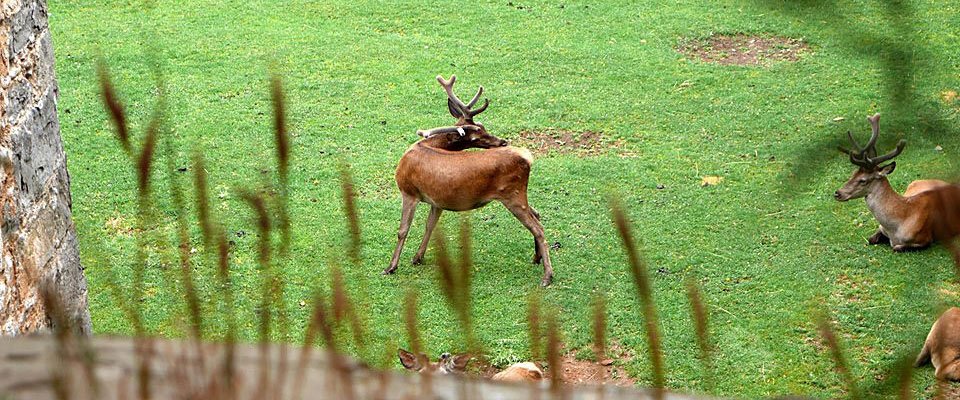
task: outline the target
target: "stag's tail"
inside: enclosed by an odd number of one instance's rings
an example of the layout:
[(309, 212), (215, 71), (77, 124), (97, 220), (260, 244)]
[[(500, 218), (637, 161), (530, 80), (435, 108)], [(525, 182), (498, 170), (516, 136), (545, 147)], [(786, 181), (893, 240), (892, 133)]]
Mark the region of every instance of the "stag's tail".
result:
[(926, 341), (923, 347), (914, 364), (915, 367), (920, 367), (930, 363), (931, 359), (930, 346)]

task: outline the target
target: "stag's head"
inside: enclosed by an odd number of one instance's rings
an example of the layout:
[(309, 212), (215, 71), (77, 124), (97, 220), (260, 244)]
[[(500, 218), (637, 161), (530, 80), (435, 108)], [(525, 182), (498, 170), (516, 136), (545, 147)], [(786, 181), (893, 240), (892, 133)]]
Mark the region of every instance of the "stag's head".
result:
[(878, 156), (875, 146), (879, 133), (879, 113), (867, 118), (871, 125), (872, 136), (865, 146), (861, 148), (849, 131), (848, 136), (853, 149), (837, 148), (848, 155), (851, 163), (858, 167), (844, 186), (837, 190), (834, 194), (834, 198), (839, 201), (846, 201), (867, 196), (873, 189), (874, 185), (880, 183), (895, 169), (896, 163), (882, 164), (900, 154), (906, 144), (906, 140), (900, 140), (894, 150), (882, 156)]
[(484, 91), (481, 85), (474, 97), (467, 104), (460, 100), (453, 91), (453, 86), (456, 81), (456, 76), (452, 75), (449, 81), (440, 76), (435, 77), (446, 91), (448, 98), (447, 104), (450, 114), (458, 120), (453, 126), (441, 127), (428, 130), (417, 130), (418, 134), (425, 138), (437, 138), (444, 143), (438, 143), (439, 147), (451, 150), (462, 150), (470, 148), (489, 148), (506, 146), (508, 142), (488, 133), (483, 124), (474, 121), (474, 117), (487, 109), (490, 100), (484, 98), (484, 104), (476, 109), (472, 109)]
[(401, 363), (406, 369), (417, 372), (424, 372), (442, 374), (463, 373), (471, 356), (467, 354), (452, 355), (449, 353), (443, 353), (436, 362), (430, 362), (428, 357), (424, 354), (415, 354), (403, 349), (398, 349), (398, 355)]
[(472, 148), (489, 148), (507, 146), (508, 142), (498, 137), (489, 134), (482, 125), (477, 124), (475, 125), (467, 125), (435, 128), (427, 130), (418, 130), (417, 133), (426, 139), (434, 139), (436, 147), (453, 151), (457, 151)]

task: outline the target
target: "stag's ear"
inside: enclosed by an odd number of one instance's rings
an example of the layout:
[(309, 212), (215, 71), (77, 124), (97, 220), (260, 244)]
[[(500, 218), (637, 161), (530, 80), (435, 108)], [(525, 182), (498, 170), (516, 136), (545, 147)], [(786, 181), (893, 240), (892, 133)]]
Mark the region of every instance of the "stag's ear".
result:
[(419, 359), (416, 355), (403, 349), (398, 349), (398, 356), (402, 365), (407, 369), (415, 371), (419, 370), (421, 367)]
[(884, 166), (878, 168), (879, 175), (886, 176), (893, 172), (896, 166), (896, 162), (891, 162), (891, 163)]
[(463, 117), (462, 111), (459, 108), (452, 100), (448, 98), (448, 102), (447, 103), (450, 114), (455, 118), (459, 119)]
[(453, 370), (462, 372), (466, 370), (467, 365), (471, 358), (471, 355), (467, 354), (460, 354), (454, 356), (450, 358), (449, 363)]

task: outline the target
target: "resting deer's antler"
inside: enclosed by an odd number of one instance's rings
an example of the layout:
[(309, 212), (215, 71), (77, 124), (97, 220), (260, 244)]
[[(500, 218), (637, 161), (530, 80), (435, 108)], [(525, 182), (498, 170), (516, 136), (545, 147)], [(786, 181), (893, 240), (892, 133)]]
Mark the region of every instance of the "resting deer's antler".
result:
[(847, 132), (849, 140), (854, 150), (838, 147), (839, 150), (849, 155), (851, 163), (866, 169), (874, 169), (880, 164), (893, 158), (899, 155), (905, 146), (906, 141), (901, 139), (894, 150), (887, 154), (877, 157), (876, 144), (879, 134), (879, 120), (880, 114), (877, 113), (867, 119), (871, 125), (872, 133), (871, 138), (864, 147), (860, 147), (849, 131)]

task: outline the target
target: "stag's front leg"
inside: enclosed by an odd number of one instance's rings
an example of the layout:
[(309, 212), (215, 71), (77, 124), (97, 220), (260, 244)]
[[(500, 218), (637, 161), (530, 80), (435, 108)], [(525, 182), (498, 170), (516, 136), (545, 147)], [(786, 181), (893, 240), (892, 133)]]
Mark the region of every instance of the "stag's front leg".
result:
[(382, 273), (382, 275), (391, 274), (397, 269), (398, 264), (401, 253), (414, 216), (416, 207), (418, 202), (417, 198), (404, 194), (402, 200), (402, 211), (401, 222), (397, 237), (398, 237), (397, 245), (389, 265)]
[(553, 275), (553, 271), (543, 228), (538, 219), (525, 200), (513, 202), (505, 201), (503, 202), (507, 209), (531, 232), (534, 237), (537, 252), (541, 255), (544, 269), (544, 275), (541, 282), (541, 286), (545, 287), (551, 284)]
[(436, 206), (431, 206), (431, 208), (426, 224), (425, 232), (421, 244), (412, 260), (412, 264), (417, 265), (421, 263), (428, 246), (431, 235), (434, 228), (443, 210), (443, 209)]

